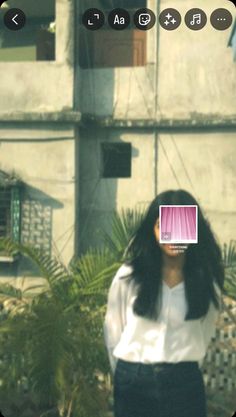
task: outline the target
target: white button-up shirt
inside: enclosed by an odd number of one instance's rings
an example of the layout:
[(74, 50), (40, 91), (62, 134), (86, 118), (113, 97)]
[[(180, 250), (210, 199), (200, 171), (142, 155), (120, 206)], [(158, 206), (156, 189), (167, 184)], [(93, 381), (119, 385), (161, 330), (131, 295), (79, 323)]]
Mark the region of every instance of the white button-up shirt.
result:
[(200, 319), (184, 321), (187, 310), (187, 302), (185, 296), (185, 292), (184, 281), (171, 288), (163, 281), (162, 290), (162, 304), (160, 314), (157, 321), (138, 316), (133, 312), (132, 307), (137, 294), (137, 286), (133, 280), (125, 279), (119, 280), (120, 277), (132, 272), (132, 267), (124, 264), (117, 272), (109, 289), (107, 309), (103, 328), (106, 345), (112, 370), (114, 372), (116, 364), (118, 358), (129, 361), (145, 363), (168, 362), (176, 363), (183, 361), (198, 361), (200, 365), (206, 353), (207, 348), (210, 341), (215, 332), (215, 326), (219, 312), (211, 301), (207, 315)]

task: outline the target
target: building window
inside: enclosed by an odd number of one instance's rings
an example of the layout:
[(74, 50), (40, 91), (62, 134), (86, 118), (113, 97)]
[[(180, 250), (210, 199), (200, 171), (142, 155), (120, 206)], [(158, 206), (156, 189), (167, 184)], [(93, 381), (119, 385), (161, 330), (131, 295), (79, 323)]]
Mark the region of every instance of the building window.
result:
[(112, 143), (101, 143), (102, 159), (102, 178), (131, 178), (131, 166), (132, 152), (131, 143)]
[(20, 191), (21, 187), (19, 181), (15, 179), (0, 171), (0, 238), (9, 238), (16, 242), (20, 242), (20, 206), (21, 208), (20, 199)]
[(0, 238), (10, 237), (11, 233), (11, 191), (10, 189), (6, 189), (0, 188)]
[(135, 26), (132, 20), (133, 15), (138, 8), (147, 8), (147, 2), (143, 0), (122, 2), (107, 1), (103, 0), (100, 7), (106, 16), (106, 21), (109, 12), (116, 7), (124, 7), (131, 15), (131, 23), (129, 27), (123, 31), (118, 31), (111, 29), (107, 22), (102, 29), (95, 31), (88, 31), (82, 24), (80, 25), (78, 46), (79, 48), (79, 63), (82, 68), (107, 68), (122, 67), (145, 66), (147, 62), (147, 32), (138, 30)]
[[(55, 0), (40, 1), (36, 2), (22, 0), (21, 4), (21, 8), (24, 12), (26, 16), (26, 25), (19, 31), (11, 31), (2, 24), (0, 30), (0, 62), (38, 61), (51, 61), (55, 60)], [(0, 16), (2, 22), (5, 14), (10, 8), (19, 8), (19, 0), (11, 0), (4, 2), (0, 10)]]

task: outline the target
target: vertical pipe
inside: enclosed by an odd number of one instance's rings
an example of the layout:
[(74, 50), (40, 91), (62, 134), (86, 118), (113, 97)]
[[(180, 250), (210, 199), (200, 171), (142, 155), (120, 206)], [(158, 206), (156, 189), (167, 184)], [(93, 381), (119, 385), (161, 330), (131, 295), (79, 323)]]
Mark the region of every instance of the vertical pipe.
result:
[[(154, 115), (155, 121), (157, 120), (158, 100), (158, 89), (159, 79), (158, 77), (159, 73), (158, 69), (159, 65), (158, 66), (159, 60), (159, 50), (160, 38), (159, 36), (160, 32), (160, 28), (158, 22), (160, 10), (160, 0), (156, 0), (156, 14), (157, 18), (156, 29), (156, 57), (155, 78), (155, 111)], [(154, 129), (154, 198), (158, 193), (158, 150), (159, 145), (158, 140), (158, 130), (156, 126)]]

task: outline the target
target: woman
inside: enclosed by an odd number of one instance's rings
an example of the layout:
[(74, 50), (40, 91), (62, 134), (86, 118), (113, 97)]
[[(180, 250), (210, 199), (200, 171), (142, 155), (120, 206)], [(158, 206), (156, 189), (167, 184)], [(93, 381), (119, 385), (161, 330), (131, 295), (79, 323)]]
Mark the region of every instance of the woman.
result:
[[(118, 271), (113, 280), (108, 295), (108, 302), (104, 325), (105, 340), (114, 377), (114, 412), (116, 417), (206, 417), (206, 402), (203, 379), (199, 367), (205, 355), (209, 342), (215, 331), (215, 324), (220, 306), (220, 294), (223, 289), (224, 275), (221, 252), (208, 223), (195, 199), (186, 190), (165, 191), (157, 196), (151, 204), (140, 226), (132, 239), (126, 252), (126, 262)], [(159, 208), (163, 205), (198, 205), (198, 244), (183, 245), (160, 244), (159, 227)]]

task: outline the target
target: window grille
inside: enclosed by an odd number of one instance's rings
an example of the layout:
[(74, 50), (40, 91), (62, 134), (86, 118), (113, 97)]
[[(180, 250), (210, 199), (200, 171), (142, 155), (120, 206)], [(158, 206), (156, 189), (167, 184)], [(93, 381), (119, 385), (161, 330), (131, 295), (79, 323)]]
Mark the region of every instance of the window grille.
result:
[(0, 170), (0, 238), (9, 238), (16, 242), (20, 242), (20, 234), (21, 212), (21, 183), (14, 175), (10, 175)]
[(11, 228), (11, 190), (9, 189), (0, 188), (0, 236), (1, 238), (8, 237), (10, 236)]
[(5, 188), (0, 186), (0, 238), (10, 238), (14, 241), (19, 242), (20, 238), (20, 189), (18, 186), (14, 186)]

